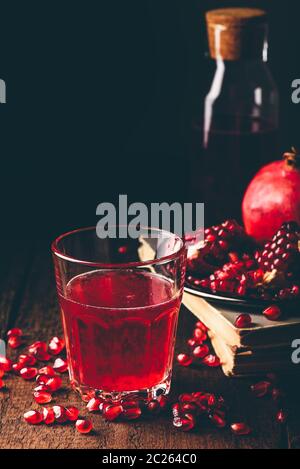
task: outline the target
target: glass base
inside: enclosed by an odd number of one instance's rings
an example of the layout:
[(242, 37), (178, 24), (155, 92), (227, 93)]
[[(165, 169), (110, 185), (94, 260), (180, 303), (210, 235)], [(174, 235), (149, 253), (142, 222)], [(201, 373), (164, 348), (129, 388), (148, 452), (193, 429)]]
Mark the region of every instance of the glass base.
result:
[(70, 382), (72, 386), (75, 391), (79, 392), (83, 401), (88, 402), (91, 398), (95, 397), (100, 398), (107, 402), (112, 403), (120, 402), (122, 400), (140, 400), (146, 402), (157, 399), (161, 395), (167, 396), (169, 394), (171, 385), (171, 375), (169, 375), (164, 381), (150, 388), (146, 389), (130, 391), (118, 391), (110, 392), (89, 387), (90, 386), (81, 385), (74, 380)]

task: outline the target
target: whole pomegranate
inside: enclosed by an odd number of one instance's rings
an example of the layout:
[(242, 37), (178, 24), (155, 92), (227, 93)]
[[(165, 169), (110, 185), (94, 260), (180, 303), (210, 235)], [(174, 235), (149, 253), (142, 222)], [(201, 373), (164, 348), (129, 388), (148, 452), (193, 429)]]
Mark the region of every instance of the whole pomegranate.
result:
[(300, 223), (300, 156), (293, 147), (291, 151), (284, 153), (282, 160), (272, 162), (261, 168), (251, 181), (244, 196), (242, 207), (243, 220), (247, 234), (255, 238), (259, 243), (270, 239), (283, 223), (292, 220)]

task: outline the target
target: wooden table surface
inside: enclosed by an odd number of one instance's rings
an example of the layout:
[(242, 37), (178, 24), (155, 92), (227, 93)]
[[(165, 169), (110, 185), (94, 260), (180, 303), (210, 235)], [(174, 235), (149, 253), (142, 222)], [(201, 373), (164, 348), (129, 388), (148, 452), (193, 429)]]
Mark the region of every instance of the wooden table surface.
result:
[[(206, 426), (191, 433), (180, 432), (172, 426), (169, 412), (152, 420), (142, 420), (129, 423), (107, 423), (97, 414), (89, 415), (93, 422), (95, 430), (93, 434), (81, 435), (75, 431), (74, 425), (30, 426), (23, 421), (24, 411), (40, 407), (32, 399), (33, 383), (7, 374), (5, 390), (0, 390), (0, 448), (39, 448), (58, 449), (81, 448), (129, 449), (142, 448), (152, 449), (241, 448), (300, 448), (300, 422), (299, 381), (294, 377), (286, 378), (287, 398), (289, 409), (289, 418), (287, 426), (279, 426), (274, 419), (275, 407), (270, 399), (255, 399), (248, 390), (251, 383), (248, 379), (226, 378), (219, 369), (200, 368), (195, 369), (185, 368), (175, 365), (171, 395), (174, 399), (179, 393), (199, 390), (222, 394), (229, 403), (232, 421), (247, 420), (253, 428), (253, 435), (245, 437), (235, 437), (228, 428), (220, 430)], [(60, 317), (57, 303), (52, 262), (49, 246), (42, 243), (30, 244), (3, 241), (2, 245), (0, 275), (0, 337), (4, 338), (6, 330), (14, 326), (20, 327), (28, 334), (27, 343), (37, 340), (46, 340), (53, 336), (61, 333)], [(82, 415), (88, 416), (85, 405), (74, 391), (69, 390), (67, 377), (64, 377), (64, 389), (58, 393), (53, 403), (78, 406)], [(191, 332), (196, 319), (182, 306), (180, 317), (177, 341), (177, 350), (182, 351), (184, 342)], [(17, 352), (9, 352), (10, 356), (17, 355)]]

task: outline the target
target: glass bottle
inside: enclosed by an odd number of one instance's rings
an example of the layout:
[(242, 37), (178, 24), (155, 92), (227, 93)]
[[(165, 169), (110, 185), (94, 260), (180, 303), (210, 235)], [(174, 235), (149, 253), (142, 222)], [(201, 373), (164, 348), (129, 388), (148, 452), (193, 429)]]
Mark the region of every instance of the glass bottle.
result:
[(210, 224), (220, 222), (227, 218), (241, 219), (241, 203), (244, 192), (252, 177), (263, 164), (273, 160), (276, 155), (276, 145), (278, 125), (278, 92), (267, 63), (268, 41), (268, 27), (266, 13), (262, 10), (246, 8), (227, 8), (207, 12), (206, 17), (210, 58), (214, 65), (214, 76), (208, 93), (205, 98), (202, 116), (193, 122), (191, 179), (192, 199), (205, 203), (205, 223)]

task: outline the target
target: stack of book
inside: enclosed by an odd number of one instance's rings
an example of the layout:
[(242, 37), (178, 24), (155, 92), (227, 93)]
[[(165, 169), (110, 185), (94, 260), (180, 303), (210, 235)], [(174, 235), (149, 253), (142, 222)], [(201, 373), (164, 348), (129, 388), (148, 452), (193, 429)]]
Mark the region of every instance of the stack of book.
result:
[(290, 370), (298, 368), (292, 361), (292, 354), (294, 350), (291, 343), (296, 339), (300, 339), (300, 315), (296, 315), (300, 312), (295, 311), (295, 315), (291, 315), (286, 319), (282, 321), (271, 322), (262, 315), (261, 309), (248, 311), (251, 315), (253, 324), (251, 328), (240, 329), (234, 326), (236, 317), (245, 311), (235, 307), (226, 307), (210, 303), (198, 296), (185, 292), (183, 298), (184, 305), (200, 320), (208, 327), (213, 348), (220, 359), (224, 373), (228, 376), (234, 376), (249, 375)]

